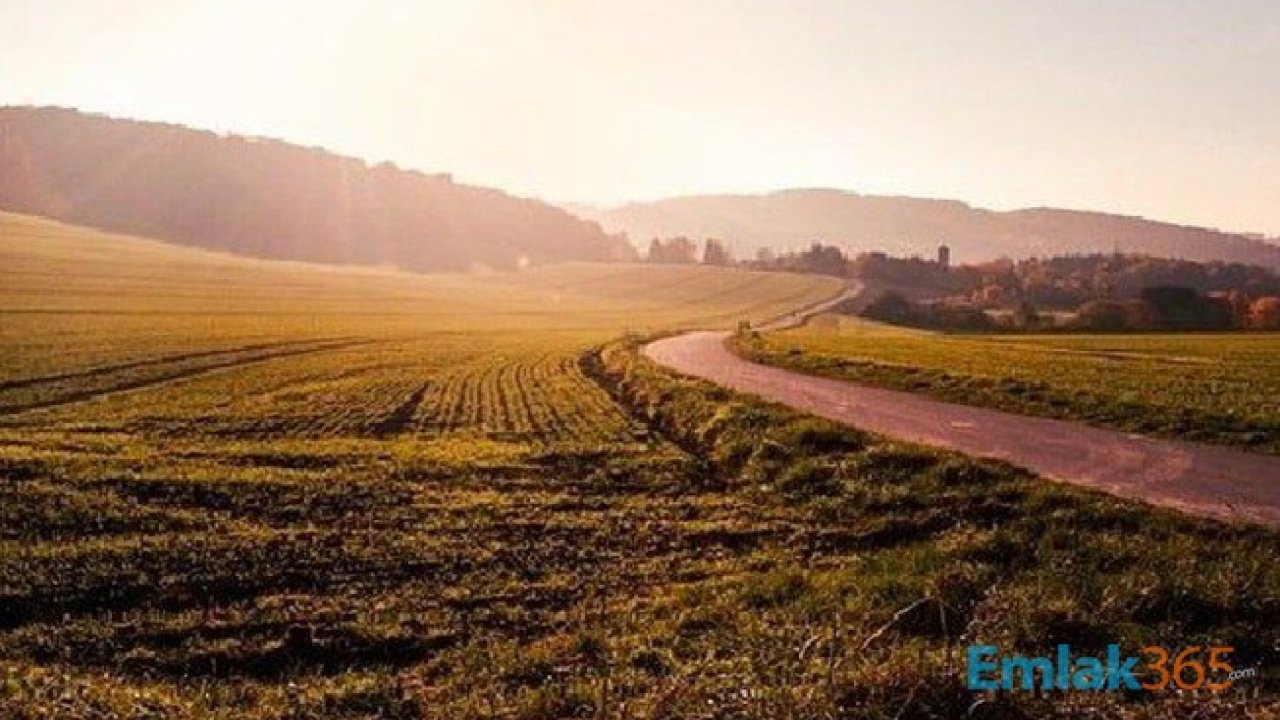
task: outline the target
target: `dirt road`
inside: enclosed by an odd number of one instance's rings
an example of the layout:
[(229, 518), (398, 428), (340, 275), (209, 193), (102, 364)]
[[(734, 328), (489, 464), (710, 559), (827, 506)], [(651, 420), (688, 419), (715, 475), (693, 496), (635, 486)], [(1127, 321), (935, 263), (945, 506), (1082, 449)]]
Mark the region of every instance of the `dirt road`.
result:
[(1213, 518), (1280, 525), (1280, 457), (1258, 455), (1215, 446), (1147, 438), (1065, 421), (1024, 416), (999, 411), (941, 402), (910, 393), (863, 387), (832, 379), (815, 377), (744, 361), (726, 349), (726, 332), (694, 332), (654, 342), (643, 350), (648, 357), (669, 368), (839, 422), (903, 440), (952, 449), (968, 455), (1000, 459), (1028, 469), (1040, 475)]

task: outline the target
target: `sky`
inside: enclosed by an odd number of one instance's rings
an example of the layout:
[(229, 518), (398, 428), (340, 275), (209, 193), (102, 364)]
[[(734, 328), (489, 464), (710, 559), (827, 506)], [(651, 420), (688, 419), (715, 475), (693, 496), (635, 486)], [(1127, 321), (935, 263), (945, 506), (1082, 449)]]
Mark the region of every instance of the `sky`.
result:
[(431, 172), (452, 172), (457, 180), (555, 201), (602, 205), (692, 193), (759, 192), (790, 187), (836, 187), (868, 193), (954, 198), (997, 209), (1044, 206), (1090, 209), (1280, 236), (1280, 0), (838, 0), (557, 0), (418, 2), (295, 0), (0, 0), (0, 103), (68, 106), (101, 113), (281, 139)]

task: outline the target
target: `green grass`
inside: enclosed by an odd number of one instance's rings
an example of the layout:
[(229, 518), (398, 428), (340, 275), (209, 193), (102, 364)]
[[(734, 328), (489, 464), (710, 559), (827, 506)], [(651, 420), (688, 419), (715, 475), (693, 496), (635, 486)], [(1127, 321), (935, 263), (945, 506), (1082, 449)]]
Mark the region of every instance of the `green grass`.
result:
[(992, 407), (1019, 413), (1077, 420), (1132, 432), (1238, 446), (1264, 453), (1280, 453), (1280, 333), (1037, 335), (948, 334), (893, 327), (847, 317), (792, 330), (736, 340), (737, 351), (755, 360), (807, 372), (876, 386), (919, 392), (950, 401)]
[[(957, 647), (976, 638), (1034, 650), (1064, 639), (1082, 643), (1236, 644), (1241, 664), (1270, 662), (1280, 586), (1277, 534), (1256, 528), (1230, 528), (1038, 481), (1010, 468), (896, 444), (666, 374), (636, 354), (636, 332), (763, 318), (832, 295), (839, 285), (805, 278), (691, 268), (568, 266), (506, 276), (418, 276), (267, 263), (217, 256), (0, 215), (0, 317), (0, 718), (638, 718), (961, 717), (976, 697), (961, 688)], [(1004, 710), (1034, 715), (1102, 710), (1157, 717), (1275, 711), (1274, 680), (1265, 678), (1216, 697), (1014, 697)]]

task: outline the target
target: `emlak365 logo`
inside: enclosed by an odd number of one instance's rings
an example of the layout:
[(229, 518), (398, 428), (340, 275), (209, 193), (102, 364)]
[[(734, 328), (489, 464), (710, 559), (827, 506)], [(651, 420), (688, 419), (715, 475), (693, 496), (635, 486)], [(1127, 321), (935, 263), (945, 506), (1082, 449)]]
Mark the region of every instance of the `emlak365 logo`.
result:
[(972, 645), (967, 648), (967, 685), (970, 690), (983, 691), (1024, 689), (1094, 691), (1161, 691), (1170, 689), (1223, 691), (1239, 679), (1257, 676), (1256, 668), (1236, 670), (1228, 659), (1234, 648), (1190, 646), (1174, 652), (1159, 646), (1142, 647), (1139, 655), (1125, 655), (1118, 644), (1109, 644), (1101, 656), (1073, 656), (1069, 645), (1058, 645), (1053, 657), (1002, 656), (995, 645)]

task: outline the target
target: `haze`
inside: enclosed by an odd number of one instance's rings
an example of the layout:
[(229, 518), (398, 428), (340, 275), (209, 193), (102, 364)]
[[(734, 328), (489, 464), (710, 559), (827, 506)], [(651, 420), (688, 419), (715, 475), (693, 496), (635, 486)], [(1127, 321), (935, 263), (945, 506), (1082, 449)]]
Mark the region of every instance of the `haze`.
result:
[(577, 2), (218, 2), (0, 0), (0, 104), (49, 104), (313, 144), (376, 161), (382, 159), (550, 200), (604, 203), (699, 192), (754, 192), (786, 187), (833, 186), (868, 192), (956, 198), (995, 208), (1047, 205), (1137, 214), (1179, 222), (1280, 235), (1280, 5), (1271, 0), (1132, 2)]

